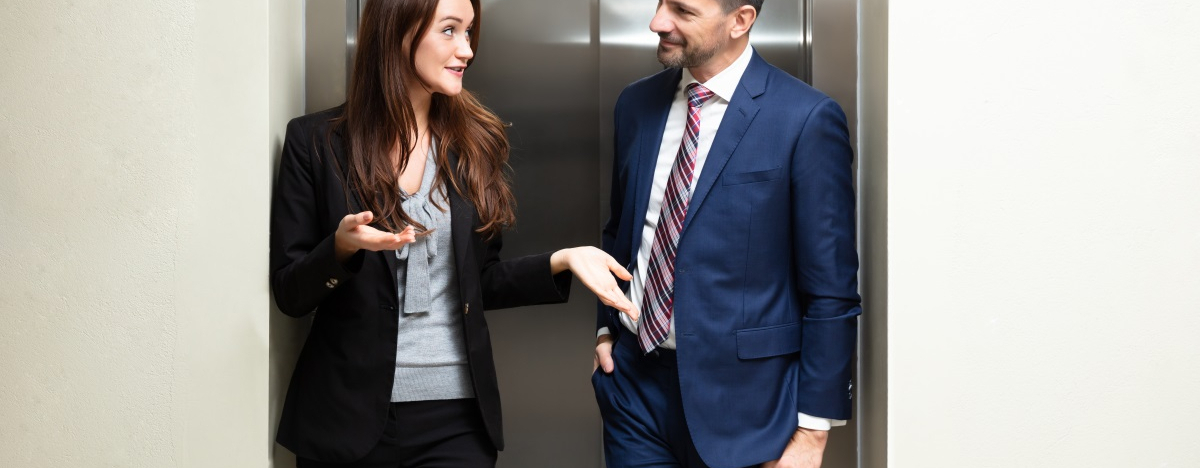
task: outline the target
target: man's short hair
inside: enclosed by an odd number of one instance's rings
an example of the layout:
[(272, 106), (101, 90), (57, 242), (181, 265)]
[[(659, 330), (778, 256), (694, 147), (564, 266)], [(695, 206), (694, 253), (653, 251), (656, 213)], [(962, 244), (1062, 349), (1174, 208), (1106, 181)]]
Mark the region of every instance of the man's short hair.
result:
[(742, 6), (747, 5), (754, 6), (756, 13), (760, 13), (764, 0), (719, 0), (726, 12), (730, 12)]

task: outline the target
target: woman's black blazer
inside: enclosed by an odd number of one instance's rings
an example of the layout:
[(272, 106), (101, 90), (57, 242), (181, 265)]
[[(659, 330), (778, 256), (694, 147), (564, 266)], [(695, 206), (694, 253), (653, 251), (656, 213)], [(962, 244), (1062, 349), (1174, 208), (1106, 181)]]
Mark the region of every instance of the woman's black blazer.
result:
[[(380, 439), (387, 418), (395, 368), (399, 304), (396, 280), (397, 263), (393, 253), (360, 251), (343, 264), (334, 259), (334, 232), (344, 215), (365, 211), (356, 195), (346, 189), (347, 147), (341, 133), (330, 131), (330, 120), (340, 114), (341, 107), (293, 119), (288, 125), (273, 200), (271, 219), (271, 285), (278, 308), (288, 315), (298, 317), (315, 312), (312, 326), (298, 359), (282, 412), (276, 441), (300, 457), (329, 462), (353, 461), (365, 455)], [(486, 241), (476, 231), (481, 222), (473, 206), (448, 187), (454, 253), (461, 298), (465, 340), (474, 390), (488, 432), (497, 449), (503, 449), (501, 407), (488, 329), (483, 310), (566, 301), (570, 286), (570, 273), (551, 275), (549, 253), (500, 261), (501, 236)]]

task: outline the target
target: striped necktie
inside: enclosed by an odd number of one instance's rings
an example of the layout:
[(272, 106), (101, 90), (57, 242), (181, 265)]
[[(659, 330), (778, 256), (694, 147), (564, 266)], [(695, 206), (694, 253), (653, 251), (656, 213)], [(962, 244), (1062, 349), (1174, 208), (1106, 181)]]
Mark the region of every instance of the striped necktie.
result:
[(674, 276), (674, 262), (679, 238), (687, 212), (691, 194), (689, 187), (692, 181), (698, 149), (698, 136), (700, 125), (700, 107), (715, 94), (697, 82), (687, 86), (688, 112), (684, 137), (667, 181), (659, 218), (655, 230), (642, 303), (644, 317), (639, 326), (638, 338), (641, 349), (648, 354), (667, 338), (673, 310)]

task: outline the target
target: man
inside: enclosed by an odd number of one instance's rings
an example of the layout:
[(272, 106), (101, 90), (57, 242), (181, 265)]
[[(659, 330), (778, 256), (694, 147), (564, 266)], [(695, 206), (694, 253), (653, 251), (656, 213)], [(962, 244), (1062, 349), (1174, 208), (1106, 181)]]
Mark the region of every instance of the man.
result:
[(661, 0), (649, 28), (660, 36), (658, 58), (669, 69), (628, 86), (615, 107), (615, 151), (610, 219), (603, 233), (604, 249), (634, 273), (626, 293), (641, 317), (636, 323), (609, 307), (599, 308), (596, 360), (604, 372), (594, 372), (593, 383), (604, 421), (606, 459), (609, 467), (819, 467), (830, 427), (844, 424), (851, 411), (851, 378), (860, 300), (858, 296), (852, 156), (844, 114), (836, 102), (764, 61), (747, 43), (763, 0)]

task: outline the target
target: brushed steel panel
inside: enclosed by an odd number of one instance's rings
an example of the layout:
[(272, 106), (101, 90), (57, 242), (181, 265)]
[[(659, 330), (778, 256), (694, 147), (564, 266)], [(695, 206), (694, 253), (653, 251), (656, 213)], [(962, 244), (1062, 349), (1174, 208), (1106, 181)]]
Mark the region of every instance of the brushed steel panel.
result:
[[(510, 160), (518, 206), (516, 231), (505, 234), (504, 255), (513, 256), (578, 245), (598, 245), (600, 228), (597, 198), (601, 186), (596, 173), (598, 154), (598, 65), (593, 30), (593, 6), (591, 0), (484, 0), (479, 51), (464, 79), (466, 88), (476, 92), (485, 104), (511, 125), (508, 132), (513, 148)], [(503, 402), (507, 449), (499, 456), (499, 468), (556, 467), (598, 467), (601, 438), (599, 416), (589, 379), (594, 339), (594, 297), (578, 283), (568, 304), (488, 313)]]
[(351, 5), (357, 7), (357, 0), (316, 0), (305, 2), (305, 58), (304, 62), (305, 78), (305, 113), (315, 112), (341, 104), (345, 98), (347, 79), (350, 67), (348, 46), (348, 37), (352, 40), (356, 28), (357, 12)]

